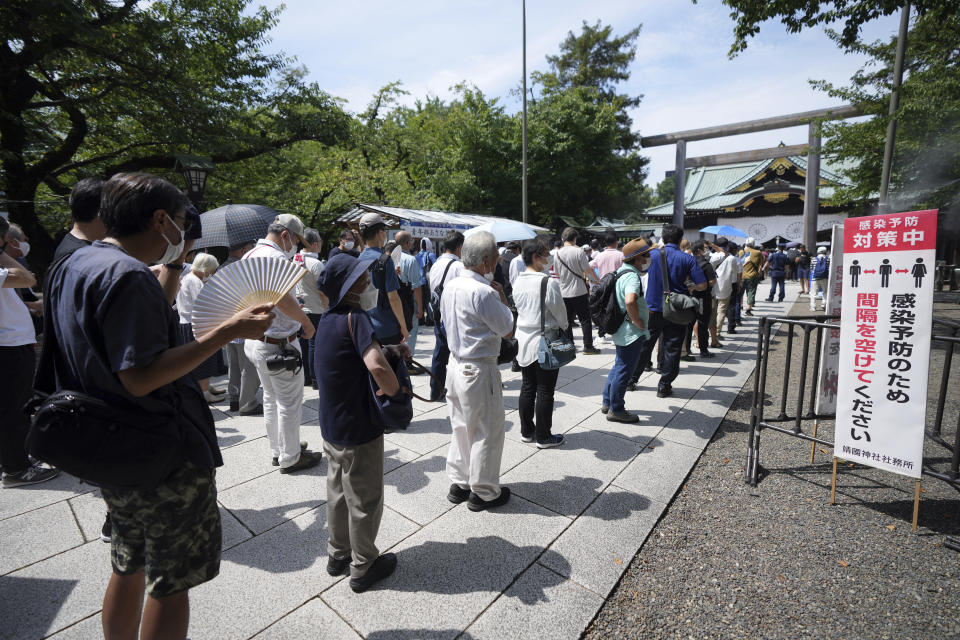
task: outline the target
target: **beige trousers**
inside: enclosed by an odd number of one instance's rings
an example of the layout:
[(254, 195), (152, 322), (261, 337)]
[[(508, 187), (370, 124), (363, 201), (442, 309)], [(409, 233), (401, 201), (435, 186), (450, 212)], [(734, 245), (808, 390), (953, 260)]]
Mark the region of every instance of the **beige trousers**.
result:
[(725, 321), (730, 301), (730, 297), (729, 296), (725, 298), (716, 298), (713, 310), (710, 326), (715, 327), (719, 330), (722, 330), (724, 321)]
[(454, 358), (448, 374), (448, 394), (449, 414), (452, 430), (452, 438), (447, 461), (447, 471), (452, 482), (463, 488), (468, 488), (486, 501), (498, 498), (500, 494), (500, 468), (505, 436), (504, 410), (500, 372), (497, 366), (495, 357), (460, 362)]
[(342, 447), (325, 441), (323, 446), (328, 459), (327, 484), (327, 524), (329, 533), (328, 552), (330, 557), (341, 560), (351, 557), (351, 577), (363, 576), (380, 554), (375, 542), (379, 530), (383, 509), (383, 498), (384, 440), (382, 436), (372, 441), (358, 446)]

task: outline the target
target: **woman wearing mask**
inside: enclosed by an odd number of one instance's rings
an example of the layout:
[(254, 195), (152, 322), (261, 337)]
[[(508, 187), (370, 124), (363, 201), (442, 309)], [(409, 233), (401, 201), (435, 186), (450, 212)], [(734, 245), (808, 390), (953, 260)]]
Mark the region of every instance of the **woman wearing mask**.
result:
[(601, 412), (605, 414), (609, 422), (639, 423), (638, 415), (626, 412), (624, 401), (625, 392), (631, 376), (635, 370), (649, 334), (647, 326), (649, 312), (643, 292), (640, 276), (649, 259), (649, 252), (652, 247), (643, 239), (634, 239), (623, 247), (623, 264), (617, 272), (616, 291), (618, 305), (625, 314), (622, 324), (611, 339), (616, 348), (616, 359), (609, 373), (603, 392)]
[[(180, 327), (184, 342), (189, 342), (195, 340), (192, 330), (192, 312), (194, 304), (204, 284), (217, 270), (219, 263), (215, 256), (205, 253), (197, 253), (194, 257), (190, 273), (183, 277), (176, 299), (176, 305), (180, 320)], [(194, 370), (193, 374), (199, 385), (207, 402), (213, 404), (224, 400), (224, 391), (211, 389), (209, 383), (210, 377), (220, 374), (225, 367), (219, 350)]]
[(558, 281), (548, 276), (548, 265), (550, 254), (548, 242), (541, 239), (531, 239), (523, 242), (521, 255), (527, 269), (518, 275), (513, 285), (513, 297), (517, 312), (516, 337), (520, 346), (517, 358), (522, 374), (522, 384), (519, 399), (519, 414), (521, 426), (521, 437), (524, 442), (536, 441), (538, 448), (554, 447), (563, 443), (564, 436), (551, 434), (554, 396), (559, 370), (546, 370), (541, 368), (538, 362), (538, 351), (541, 323), (541, 305), (540, 298), (542, 282), (546, 278), (547, 284), (543, 308), (544, 333), (548, 335), (566, 329), (568, 325), (567, 313)]

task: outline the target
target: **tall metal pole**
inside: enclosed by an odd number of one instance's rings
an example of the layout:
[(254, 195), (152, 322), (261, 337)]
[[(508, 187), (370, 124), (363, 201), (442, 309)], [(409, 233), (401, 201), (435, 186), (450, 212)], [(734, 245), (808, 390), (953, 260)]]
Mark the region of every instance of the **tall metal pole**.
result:
[(818, 125), (814, 123), (809, 123), (808, 131), (807, 168), (805, 182), (805, 191), (803, 215), (803, 242), (808, 251), (814, 252), (818, 227), (819, 196), (820, 154), (821, 139)]
[(526, 23), (525, 0), (522, 0), (522, 26), (523, 60), (522, 64), (523, 72), (522, 91), (523, 89), (522, 106), (522, 222), (528, 223), (527, 170), (527, 87), (526, 64)]
[(889, 185), (896, 132), (896, 121), (895, 116), (899, 106), (899, 89), (902, 82), (904, 58), (908, 32), (910, 13), (910, 3), (906, 2), (902, 10), (893, 75), (893, 81), (889, 107), (889, 121), (886, 136), (883, 161), (879, 202), (879, 213), (889, 213), (889, 202), (888, 197)]
[(684, 225), (684, 211), (685, 173), (686, 151), (686, 141), (682, 139), (676, 142), (676, 160), (674, 176), (675, 183), (674, 204), (672, 223), (682, 228)]

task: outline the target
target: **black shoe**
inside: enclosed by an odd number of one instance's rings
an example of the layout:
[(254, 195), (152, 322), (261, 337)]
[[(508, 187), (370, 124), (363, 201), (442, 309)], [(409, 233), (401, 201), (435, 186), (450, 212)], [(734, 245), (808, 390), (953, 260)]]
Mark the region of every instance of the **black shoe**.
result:
[(103, 525), (101, 531), (100, 539), (106, 543), (110, 543), (112, 538), (112, 528), (111, 519), (109, 511), (106, 514), (105, 520)]
[(686, 354), (681, 357), (681, 360), (688, 362), (694, 362), (696, 361), (696, 357), (691, 354)]
[(564, 435), (552, 435), (544, 441), (538, 441), (537, 446), (538, 449), (544, 449), (559, 446), (563, 444), (565, 440)]
[(319, 390), (319, 386), (317, 382), (315, 381), (314, 381), (311, 386), (312, 386), (313, 390)]
[(649, 372), (653, 370), (652, 367), (652, 365), (648, 364), (643, 368), (644, 372)]
[(263, 405), (258, 403), (257, 406), (252, 409), (243, 410), (238, 413), (242, 416), (259, 416), (263, 415)]
[(736, 335), (736, 333), (737, 333), (735, 329), (728, 329), (725, 333), (728, 335)]
[(700, 357), (706, 359), (714, 358), (715, 354), (705, 350), (700, 351)]
[(773, 302), (773, 299), (771, 298), (766, 299), (767, 302)]
[(281, 474), (287, 474), (296, 472), (314, 467), (318, 465), (322, 458), (322, 453), (307, 451), (302, 451), (297, 462), (291, 466), (279, 469)]
[(2, 486), (5, 488), (23, 486), (41, 483), (52, 479), (58, 476), (60, 472), (58, 469), (46, 467), (39, 464), (33, 464), (21, 472), (13, 473), (2, 472)]
[(365, 591), (377, 582), (392, 575), (396, 568), (397, 564), (397, 556), (393, 553), (384, 553), (377, 558), (370, 567), (368, 571), (362, 576), (350, 579), (350, 587), (356, 593), (360, 593)]
[[(301, 441), (300, 446), (301, 454), (307, 450), (308, 443), (305, 441)], [(279, 466), (278, 458), (273, 456), (272, 461), (272, 466)]]
[(509, 487), (501, 487), (501, 494), (495, 499), (488, 501), (483, 500), (476, 494), (471, 492), (468, 501), (468, 509), (475, 512), (497, 507), (504, 505), (510, 499), (511, 493)]
[(664, 398), (669, 397), (673, 395), (672, 387), (667, 387), (662, 389), (658, 389), (657, 394), (657, 398)]
[(230, 403), (229, 407), (229, 411), (235, 413), (239, 411), (239, 400), (231, 400)]
[(627, 391), (634, 391), (638, 390), (639, 387), (638, 387), (637, 383), (633, 382), (629, 382), (626, 388)]
[(515, 359), (511, 364), (511, 371), (514, 372), (520, 372), (523, 370)]
[(447, 497), (450, 502), (454, 504), (459, 504), (469, 499), (471, 492), (469, 489), (464, 489), (455, 484), (451, 484)]
[(752, 311), (752, 310), (748, 310), (750, 309), (744, 311), (744, 314), (748, 316), (752, 316), (754, 315)]
[[(607, 414), (609, 410), (609, 406), (605, 405), (602, 405), (600, 410), (602, 414)], [(629, 385), (628, 386), (628, 390), (630, 390)], [(634, 387), (635, 389), (635, 384)]]
[(326, 570), (328, 574), (335, 577), (348, 574), (351, 562), (350, 558), (343, 559), (339, 560), (329, 556)]
[(597, 355), (602, 354), (600, 350), (593, 347), (589, 347), (591, 348), (585, 348), (582, 350), (582, 354), (585, 355)]
[(626, 411), (616, 412), (618, 411), (610, 411), (606, 417), (607, 421), (626, 423), (639, 423), (639, 417), (635, 414), (630, 413)]

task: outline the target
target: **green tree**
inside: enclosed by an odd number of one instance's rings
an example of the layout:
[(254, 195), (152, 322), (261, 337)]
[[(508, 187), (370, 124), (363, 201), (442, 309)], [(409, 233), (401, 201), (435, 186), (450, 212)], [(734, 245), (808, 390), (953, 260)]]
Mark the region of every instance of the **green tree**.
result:
[(650, 206), (655, 206), (674, 201), (675, 181), (673, 177), (666, 177), (656, 185), (655, 192)]
[[(900, 92), (900, 105), (896, 117), (898, 123), (891, 178), (891, 197), (897, 207), (908, 208), (942, 205), (955, 199), (960, 190), (960, 17), (956, 14), (942, 15), (931, 11), (914, 19), (908, 37), (908, 54), (905, 61), (905, 77)], [(824, 82), (813, 83), (832, 96), (861, 105), (865, 113), (874, 116), (865, 122), (833, 122), (824, 124), (826, 154), (837, 159), (851, 185), (837, 194), (837, 200), (866, 202), (876, 197), (880, 179), (896, 43), (894, 39), (870, 43), (854, 43), (845, 49), (869, 56), (870, 61), (854, 75), (849, 86), (837, 86)], [(841, 34), (832, 34), (835, 40), (842, 42)]]
[(267, 55), (261, 50), (279, 13), (262, 8), (246, 14), (247, 0), (158, 0), (154, 2), (87, 0), (10, 0), (0, 5), (0, 22), (5, 36), (0, 42), (0, 161), (3, 169), (0, 184), (9, 200), (10, 216), (27, 230), (41, 263), (53, 253), (53, 239), (37, 218), (34, 200), (39, 193), (66, 194), (77, 176), (135, 170), (153, 170), (170, 175), (177, 151), (211, 155), (217, 164), (245, 159), (304, 140), (335, 142), (349, 135), (349, 120), (337, 103), (315, 85), (303, 82), (303, 71), (290, 68), (282, 55)]
[[(732, 9), (730, 16), (735, 21), (734, 32), (734, 41), (730, 51), (731, 56), (746, 49), (750, 38), (758, 34), (762, 23), (774, 19), (780, 19), (790, 32), (796, 33), (805, 28), (842, 22), (843, 27), (836, 40), (843, 46), (850, 47), (857, 43), (862, 25), (871, 20), (899, 12), (905, 4), (903, 0), (724, 0), (724, 4)], [(943, 15), (958, 12), (960, 5), (956, 0), (914, 0), (910, 3), (914, 11), (924, 14), (930, 11)]]

